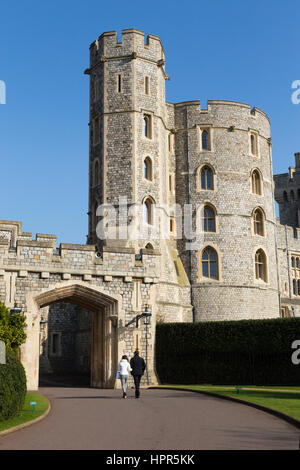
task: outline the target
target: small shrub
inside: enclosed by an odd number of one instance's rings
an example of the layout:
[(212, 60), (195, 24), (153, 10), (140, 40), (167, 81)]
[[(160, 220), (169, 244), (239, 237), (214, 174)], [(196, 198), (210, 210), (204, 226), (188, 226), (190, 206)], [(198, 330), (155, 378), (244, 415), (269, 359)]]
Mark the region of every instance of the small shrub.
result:
[(7, 347), (6, 354), (6, 364), (0, 364), (0, 422), (16, 416), (20, 414), (24, 404), (27, 389), (26, 384), (26, 378), (25, 371), (15, 352), (11, 349)]

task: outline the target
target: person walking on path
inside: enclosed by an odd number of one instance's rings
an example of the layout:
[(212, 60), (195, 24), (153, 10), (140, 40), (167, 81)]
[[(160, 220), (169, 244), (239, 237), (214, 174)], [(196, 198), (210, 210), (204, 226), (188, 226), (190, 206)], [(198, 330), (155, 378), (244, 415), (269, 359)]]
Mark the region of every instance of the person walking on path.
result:
[(134, 351), (134, 357), (132, 357), (130, 361), (130, 365), (132, 369), (131, 373), (134, 379), (135, 389), (135, 397), (138, 398), (140, 397), (140, 382), (141, 378), (144, 373), (146, 366), (146, 364), (143, 358), (139, 356), (139, 350)]
[(122, 383), (123, 398), (127, 399), (127, 387), (128, 373), (132, 371), (132, 369), (129, 363), (127, 355), (123, 355), (121, 360), (119, 363), (118, 367), (118, 371), (120, 375), (121, 385)]

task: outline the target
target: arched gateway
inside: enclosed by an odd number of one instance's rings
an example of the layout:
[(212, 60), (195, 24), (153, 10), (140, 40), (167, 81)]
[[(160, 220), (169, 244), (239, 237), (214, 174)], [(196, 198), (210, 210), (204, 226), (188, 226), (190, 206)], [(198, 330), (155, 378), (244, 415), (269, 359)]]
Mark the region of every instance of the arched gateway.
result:
[[(117, 362), (124, 353), (131, 358), (137, 345), (147, 362), (147, 373), (143, 379), (144, 384), (156, 384), (154, 360), (155, 325), (157, 321), (191, 321), (190, 286), (175, 269), (173, 261), (180, 262), (178, 255), (167, 247), (164, 251), (141, 248), (138, 257), (134, 247), (103, 246), (100, 253), (97, 245), (61, 244), (57, 247), (55, 235), (38, 233), (34, 240), (31, 233), (22, 231), (20, 222), (10, 221), (0, 221), (0, 299), (10, 310), (14, 305), (15, 298), (26, 319), (26, 342), (21, 347), (21, 359), (26, 372), (28, 390), (36, 390), (39, 385), (39, 369), (46, 373), (58, 374), (70, 371), (75, 363), (72, 374), (85, 368), (90, 377), (90, 386), (99, 388), (118, 387), (120, 382), (115, 380)], [(151, 321), (146, 325), (141, 319), (137, 326), (133, 319), (144, 311), (147, 304), (151, 309)], [(60, 356), (53, 357), (51, 347), (54, 336), (61, 344)]]
[(53, 286), (39, 293), (33, 291), (26, 295), (27, 315), (27, 323), (29, 327), (27, 333), (27, 340), (21, 351), (22, 362), (26, 370), (29, 389), (36, 389), (38, 385), (39, 369), (41, 308), (45, 307), (57, 302), (63, 301), (77, 305), (86, 309), (92, 314), (91, 374), (91, 386), (98, 388), (113, 388), (115, 384), (115, 374), (118, 358), (118, 346), (122, 333), (125, 317), (124, 312), (121, 308), (121, 296), (114, 294), (109, 295), (101, 288), (95, 286), (91, 287), (77, 281), (67, 281)]

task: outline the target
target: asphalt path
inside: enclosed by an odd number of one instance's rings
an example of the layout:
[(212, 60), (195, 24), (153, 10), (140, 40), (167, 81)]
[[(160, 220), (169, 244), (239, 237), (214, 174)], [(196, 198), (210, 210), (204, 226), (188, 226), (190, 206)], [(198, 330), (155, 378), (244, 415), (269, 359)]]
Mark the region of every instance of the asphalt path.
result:
[(298, 450), (300, 431), (284, 421), (265, 412), (240, 404), (201, 394), (181, 391), (149, 389), (142, 389), (140, 399), (135, 399), (133, 390), (128, 390), (128, 399), (123, 399), (119, 390), (83, 388), (49, 387), (38, 391), (48, 397), (51, 403), (51, 411), (44, 419), (28, 427), (0, 437), (0, 450)]

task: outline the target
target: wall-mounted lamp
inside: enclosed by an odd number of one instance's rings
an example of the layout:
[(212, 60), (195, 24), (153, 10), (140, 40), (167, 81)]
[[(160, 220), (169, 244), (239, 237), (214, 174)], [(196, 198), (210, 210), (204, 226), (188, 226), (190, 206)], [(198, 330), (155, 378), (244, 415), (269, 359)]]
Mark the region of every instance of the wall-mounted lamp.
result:
[[(145, 322), (143, 323), (148, 324), (149, 324), (149, 317), (153, 316), (152, 315), (150, 311), (149, 312), (149, 308), (148, 304), (146, 304), (145, 311), (140, 314), (135, 316), (132, 320), (125, 325), (125, 327), (127, 327), (135, 322), (136, 324), (136, 328), (138, 328), (138, 324), (139, 320), (143, 317), (145, 318)], [(147, 323), (146, 322), (147, 320)]]
[(14, 307), (11, 310), (10, 308), (10, 313), (11, 315), (20, 314), (22, 310), (19, 306), (18, 308), (18, 303), (17, 305), (18, 299), (15, 299)]

